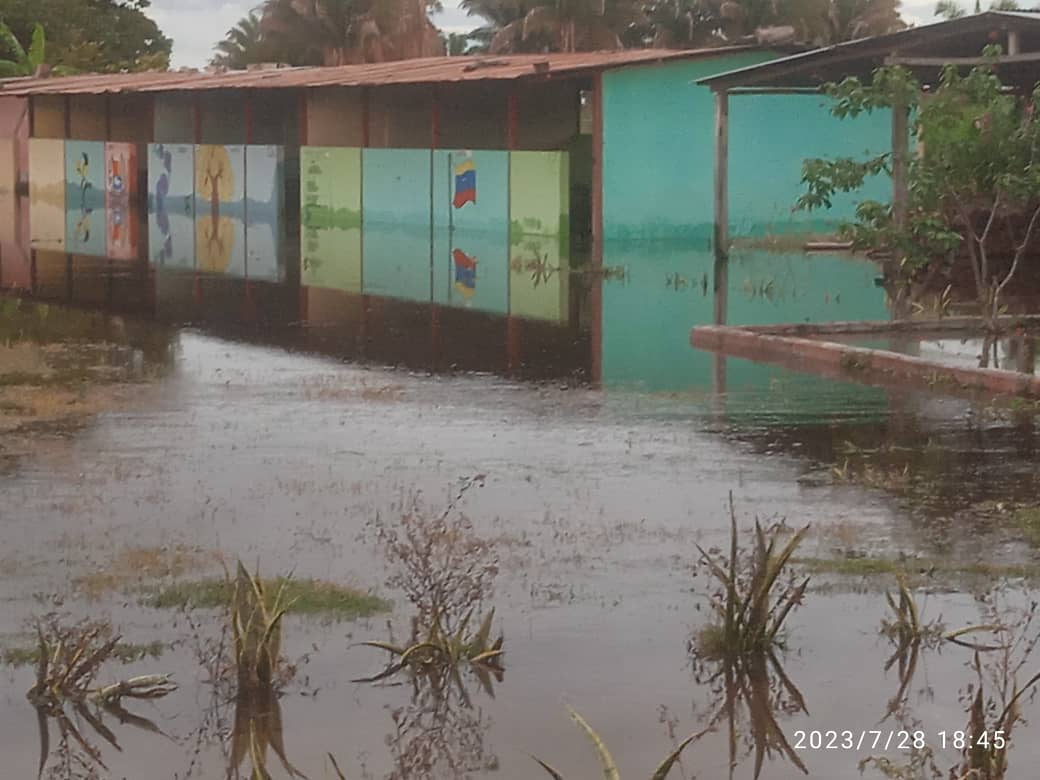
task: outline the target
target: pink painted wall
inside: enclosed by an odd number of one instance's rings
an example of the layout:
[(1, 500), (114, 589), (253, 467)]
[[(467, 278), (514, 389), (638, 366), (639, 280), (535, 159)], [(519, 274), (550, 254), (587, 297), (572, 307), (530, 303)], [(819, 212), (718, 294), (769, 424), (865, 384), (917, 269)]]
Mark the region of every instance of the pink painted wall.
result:
[(0, 193), (14, 192), (16, 183), (20, 180), (27, 180), (28, 170), (28, 138), (29, 134), (28, 101), (23, 98), (6, 97), (0, 99)]

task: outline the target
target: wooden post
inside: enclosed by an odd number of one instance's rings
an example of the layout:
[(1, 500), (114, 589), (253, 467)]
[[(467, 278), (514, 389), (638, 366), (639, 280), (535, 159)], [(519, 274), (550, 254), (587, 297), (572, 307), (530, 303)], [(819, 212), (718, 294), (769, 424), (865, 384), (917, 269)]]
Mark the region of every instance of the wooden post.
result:
[[(509, 306), (506, 323), (506, 369), (508, 375), (513, 375), (519, 371), (522, 361), (521, 338), (521, 321), (512, 314), (511, 306)], [(519, 97), (515, 84), (510, 86), (506, 106), (507, 126), (506, 141), (507, 149), (512, 152), (517, 150), (518, 142), (519, 114)], [(507, 239), (507, 254), (508, 262), (507, 285), (507, 300), (511, 300), (512, 273), (512, 248), (510, 235)]]
[(302, 88), (299, 93), (298, 106), (298, 132), (299, 136), (298, 141), (298, 146), (303, 147), (308, 145), (309, 125), (308, 106), (309, 104), (307, 90)]
[(254, 128), (253, 107), (250, 93), (247, 89), (244, 93), (243, 113), (244, 129), (244, 142), (247, 146), (253, 144), (254, 138)]
[(714, 263), (713, 276), (714, 324), (725, 324), (727, 319), (728, 299), (728, 259), (729, 255), (728, 214), (728, 154), (729, 96), (726, 91), (716, 91), (715, 96), (715, 157), (714, 180), (714, 233), (713, 237)]
[(435, 85), (432, 89), (430, 122), (431, 124), (431, 149), (440, 149), (441, 125), (440, 97), (438, 88)]
[(891, 134), (892, 156), (892, 184), (893, 188), (892, 201), (893, 217), (897, 227), (902, 227), (906, 223), (908, 195), (907, 186), (908, 146), (909, 139), (908, 126), (908, 111), (906, 103), (902, 101), (896, 101), (892, 107), (892, 130)]
[(367, 148), (370, 144), (370, 95), (368, 87), (361, 87), (361, 133), (362, 141), (361, 146)]
[[(603, 269), (603, 129), (603, 84), (602, 71), (595, 76), (592, 98), (592, 185), (591, 193), (592, 267), (597, 270)], [(590, 381), (598, 385), (602, 380), (602, 343), (603, 323), (602, 290), (603, 280), (601, 276), (593, 274), (589, 298), (590, 312), (590, 338), (591, 342)]]
[(507, 149), (514, 150), (518, 148), (519, 120), (519, 96), (515, 85), (511, 87), (507, 100)]
[(197, 92), (192, 97), (194, 133), (194, 144), (202, 144), (203, 140), (203, 123), (201, 99)]

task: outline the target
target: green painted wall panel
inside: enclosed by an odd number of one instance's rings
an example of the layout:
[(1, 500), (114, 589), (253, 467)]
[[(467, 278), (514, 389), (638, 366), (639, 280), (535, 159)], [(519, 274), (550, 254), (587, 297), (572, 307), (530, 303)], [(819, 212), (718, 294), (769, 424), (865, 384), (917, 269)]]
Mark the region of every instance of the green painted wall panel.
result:
[(301, 150), (301, 230), (302, 284), (359, 293), (362, 289), (361, 186), (361, 150), (357, 148), (305, 147)]
[(569, 156), (564, 152), (513, 152), (510, 156), (510, 268), (509, 311), (512, 316), (563, 322), (568, 320), (569, 260)]
[[(700, 78), (772, 59), (767, 52), (751, 52), (677, 63), (621, 69), (604, 73), (604, 124), (603, 211), (605, 240), (686, 238), (696, 248), (709, 249), (713, 223), (714, 99), (710, 90), (692, 83)], [(805, 157), (887, 150), (890, 130), (887, 112), (842, 122), (830, 116), (820, 96), (736, 96), (730, 98), (730, 213), (733, 235), (829, 229), (835, 221), (852, 214), (854, 198), (839, 199), (834, 210), (818, 215), (790, 212), (801, 190), (801, 163)], [(868, 190), (871, 197), (885, 197), (887, 182), (879, 180)]]

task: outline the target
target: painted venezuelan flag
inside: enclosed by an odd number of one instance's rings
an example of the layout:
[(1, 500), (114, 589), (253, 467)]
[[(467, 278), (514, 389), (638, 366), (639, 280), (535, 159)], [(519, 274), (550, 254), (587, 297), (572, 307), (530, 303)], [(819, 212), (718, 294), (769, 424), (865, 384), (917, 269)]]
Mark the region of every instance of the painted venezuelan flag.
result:
[(452, 251), (455, 270), (455, 287), (464, 297), (469, 298), (475, 294), (477, 262), (476, 258), (470, 256), (458, 249)]
[(453, 206), (457, 209), (470, 202), (476, 202), (477, 198), (476, 181), (476, 167), (472, 157), (467, 157), (454, 166), (455, 184), (455, 192), (453, 202)]

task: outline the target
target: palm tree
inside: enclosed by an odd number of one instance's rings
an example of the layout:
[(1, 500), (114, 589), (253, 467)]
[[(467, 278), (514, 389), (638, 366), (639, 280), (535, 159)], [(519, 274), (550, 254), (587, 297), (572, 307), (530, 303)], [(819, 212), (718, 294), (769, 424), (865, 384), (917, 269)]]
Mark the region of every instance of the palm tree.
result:
[(537, 4), (531, 0), (461, 0), (460, 5), (471, 16), (479, 16), (488, 23), (471, 31), (468, 36), (474, 43), (470, 50), (474, 53), (488, 53), (492, 42), (502, 30), (509, 28), (508, 40), (499, 39), (497, 51), (515, 53), (546, 51), (552, 47), (552, 40), (541, 32), (530, 31), (525, 39), (522, 21)]
[(496, 53), (536, 50), (568, 52), (623, 48), (622, 35), (631, 27), (643, 21), (641, 12), (633, 0), (542, 0), (526, 5), (523, 0), (497, 3), (486, 0), (462, 0), (460, 6), (472, 14), (480, 15), (494, 23), (497, 15), (501, 20), (489, 44), (489, 51)]
[(339, 65), (362, 62), (376, 62), (442, 54), (444, 50), (438, 31), (427, 17), (427, 10), (435, 5), (431, 0), (265, 0), (261, 28), (268, 41), (278, 49), (293, 53), (292, 64)]
[(226, 33), (226, 38), (215, 45), (216, 53), (211, 61), (213, 65), (230, 69), (242, 69), (250, 65), (280, 59), (268, 43), (262, 29), (262, 20), (257, 10), (253, 10)]

